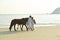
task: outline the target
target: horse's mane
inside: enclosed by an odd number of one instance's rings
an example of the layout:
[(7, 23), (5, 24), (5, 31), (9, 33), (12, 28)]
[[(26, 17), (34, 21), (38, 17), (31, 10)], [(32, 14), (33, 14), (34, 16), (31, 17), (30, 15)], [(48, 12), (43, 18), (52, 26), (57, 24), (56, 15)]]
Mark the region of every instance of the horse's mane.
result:
[(29, 19), (27, 18), (21, 18), (24, 19)]
[(19, 19), (12, 19), (15, 20), (23, 20), (21, 19), (25, 20), (28, 20), (28, 18), (23, 18)]

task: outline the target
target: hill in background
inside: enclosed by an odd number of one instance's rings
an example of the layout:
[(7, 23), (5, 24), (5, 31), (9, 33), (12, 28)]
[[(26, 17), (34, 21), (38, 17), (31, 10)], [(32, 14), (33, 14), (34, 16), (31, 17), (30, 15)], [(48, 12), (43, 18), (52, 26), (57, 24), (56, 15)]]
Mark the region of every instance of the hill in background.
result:
[(58, 8), (57, 8), (50, 14), (60, 14), (60, 7)]

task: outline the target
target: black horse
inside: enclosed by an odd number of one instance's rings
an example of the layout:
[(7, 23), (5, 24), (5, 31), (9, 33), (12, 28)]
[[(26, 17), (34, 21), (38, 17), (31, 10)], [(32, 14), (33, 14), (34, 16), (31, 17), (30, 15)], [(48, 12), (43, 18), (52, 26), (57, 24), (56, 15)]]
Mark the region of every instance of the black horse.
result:
[[(14, 27), (15, 32), (16, 31), (15, 26), (17, 25), (15, 24), (22, 25), (23, 28), (23, 25), (25, 25), (27, 31), (28, 29), (26, 25), (27, 20), (28, 22), (28, 18), (23, 18), (21, 19), (13, 19), (11, 22), (9, 29), (11, 31), (13, 25)], [(20, 29), (22, 30), (22, 28)]]

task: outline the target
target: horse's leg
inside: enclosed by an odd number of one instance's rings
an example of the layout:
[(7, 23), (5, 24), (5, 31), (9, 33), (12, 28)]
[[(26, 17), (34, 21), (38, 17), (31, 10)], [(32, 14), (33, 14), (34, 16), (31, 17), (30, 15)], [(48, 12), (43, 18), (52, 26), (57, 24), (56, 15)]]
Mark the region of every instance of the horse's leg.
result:
[(22, 32), (23, 30), (23, 24), (21, 28), (20, 26)]
[[(19, 27), (19, 26), (18, 24), (17, 31)], [(21, 29), (21, 24), (20, 27)]]
[(13, 24), (10, 24), (9, 30), (11, 31)]
[(20, 28), (21, 30), (21, 26), (20, 24)]
[(18, 25), (17, 29), (18, 31), (19, 23)]
[(11, 31), (12, 25), (11, 27), (9, 27), (10, 32)]
[(25, 24), (26, 28), (27, 32), (28, 30), (28, 29), (26, 25)]
[(14, 24), (14, 29), (16, 32), (15, 26)]

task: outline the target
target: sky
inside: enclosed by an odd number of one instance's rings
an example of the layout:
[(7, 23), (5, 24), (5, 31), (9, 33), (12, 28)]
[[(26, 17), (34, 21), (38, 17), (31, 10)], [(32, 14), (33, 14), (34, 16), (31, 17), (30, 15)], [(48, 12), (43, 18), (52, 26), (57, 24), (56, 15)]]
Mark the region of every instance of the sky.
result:
[(43, 14), (52, 13), (56, 8), (60, 7), (60, 0), (0, 0), (0, 14), (17, 14), (15, 13), (20, 14)]

